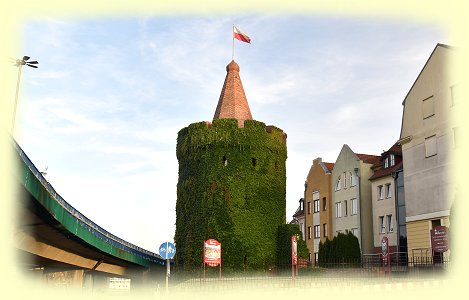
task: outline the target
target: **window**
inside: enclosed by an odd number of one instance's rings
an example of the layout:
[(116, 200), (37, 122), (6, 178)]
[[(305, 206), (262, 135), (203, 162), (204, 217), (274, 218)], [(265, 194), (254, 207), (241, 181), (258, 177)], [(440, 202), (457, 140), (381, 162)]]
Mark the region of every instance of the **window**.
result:
[(385, 185), (385, 197), (388, 198), (392, 197), (391, 186), (391, 184), (389, 183)]
[(337, 180), (335, 190), (337, 191), (341, 189), (341, 177), (339, 176)]
[(380, 184), (377, 188), (377, 199), (380, 200), (384, 199), (384, 195), (383, 186), (381, 185)]
[(358, 238), (358, 228), (352, 228), (351, 231), (354, 236)]
[(395, 164), (395, 156), (394, 154), (390, 154), (389, 156), (390, 166), (394, 166)]
[(303, 239), (305, 237), (304, 232), (304, 223), (300, 223), (300, 229), (302, 236)]
[(344, 188), (347, 188), (347, 179), (346, 172), (343, 173), (344, 185), (343, 183)]
[(390, 232), (388, 233), (393, 232), (393, 228), (392, 215), (387, 215), (387, 231)]
[(336, 202), (336, 218), (341, 218), (342, 216), (342, 207), (341, 202)]
[(425, 139), (425, 157), (430, 157), (436, 155), (437, 153), (436, 135), (433, 135), (433, 136), (426, 138)]
[(308, 214), (311, 214), (311, 203), (309, 200), (307, 205), (308, 209)]
[(314, 237), (315, 239), (320, 238), (320, 225), (315, 225), (314, 228)]
[(311, 226), (308, 226), (308, 239), (311, 239), (312, 237), (312, 235)]
[(314, 200), (314, 213), (315, 213), (319, 212), (320, 208), (319, 199), (318, 200)]
[(389, 166), (389, 161), (387, 156), (383, 161), (383, 166), (384, 168), (388, 168)]
[(355, 199), (351, 199), (351, 215), (357, 215), (358, 213), (358, 202), (356, 198)]
[(346, 217), (348, 212), (348, 205), (347, 200), (344, 200), (344, 217)]
[(327, 202), (325, 196), (323, 199), (323, 211), (326, 211), (327, 206)]
[(324, 223), (323, 226), (323, 237), (327, 237), (328, 236), (327, 229), (327, 223)]
[(433, 96), (430, 96), (422, 101), (422, 109), (423, 119), (426, 119), (435, 115), (434, 104), (434, 100)]
[(356, 186), (357, 184), (357, 177), (352, 173), (350, 173), (351, 179), (351, 186)]
[(385, 233), (385, 227), (384, 220), (384, 216), (379, 216), (379, 223), (380, 233)]

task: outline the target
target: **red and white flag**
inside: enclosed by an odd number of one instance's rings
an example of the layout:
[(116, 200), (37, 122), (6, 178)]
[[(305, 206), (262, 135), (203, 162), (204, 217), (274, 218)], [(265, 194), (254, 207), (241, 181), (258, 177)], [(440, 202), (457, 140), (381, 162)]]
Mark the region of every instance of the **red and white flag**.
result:
[(234, 38), (247, 43), (251, 43), (250, 42), (251, 39), (244, 33), (237, 28), (238, 27), (233, 26), (233, 34)]

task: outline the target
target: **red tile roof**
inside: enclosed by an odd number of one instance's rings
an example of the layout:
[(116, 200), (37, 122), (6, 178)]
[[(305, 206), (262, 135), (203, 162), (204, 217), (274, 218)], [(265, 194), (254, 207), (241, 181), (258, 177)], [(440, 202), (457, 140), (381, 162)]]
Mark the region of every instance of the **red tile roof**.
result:
[(233, 118), (238, 120), (238, 127), (244, 127), (244, 120), (252, 120), (252, 116), (250, 110), (245, 94), (239, 74), (240, 69), (237, 63), (232, 61), (226, 66), (227, 73), (215, 113), (213, 119)]
[(333, 171), (332, 170), (334, 166), (334, 163), (332, 163), (324, 162), (324, 164), (329, 171)]
[[(400, 168), (402, 167), (402, 150), (400, 145), (396, 142), (388, 151), (383, 152), (378, 160), (373, 164), (372, 169), (374, 173), (369, 179), (370, 180), (380, 178), (385, 176), (389, 176)], [(395, 165), (387, 168), (383, 168), (383, 159), (388, 157), (389, 154), (395, 154)]]
[(356, 156), (365, 163), (369, 164), (373, 164), (380, 160), (380, 156), (365, 154), (357, 154), (356, 152)]
[(387, 176), (389, 176), (393, 173), (395, 172), (402, 167), (403, 162), (401, 160), (400, 162), (391, 167), (387, 168), (382, 168), (375, 171), (374, 171), (373, 175), (368, 179), (371, 180), (372, 180)]

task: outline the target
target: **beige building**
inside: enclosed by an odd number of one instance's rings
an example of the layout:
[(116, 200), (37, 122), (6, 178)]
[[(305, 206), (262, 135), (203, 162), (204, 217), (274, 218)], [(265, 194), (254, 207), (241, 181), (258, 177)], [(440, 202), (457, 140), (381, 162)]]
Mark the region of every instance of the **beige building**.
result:
[(309, 260), (312, 261), (317, 262), (319, 246), (320, 241), (324, 242), (327, 238), (332, 239), (332, 211), (331, 178), (331, 174), (334, 164), (332, 163), (323, 162), (321, 158), (315, 158), (306, 179), (305, 184), (305, 193), (304, 197), (305, 201), (305, 218), (306, 234), (305, 238), (310, 254)]
[[(389, 150), (382, 153), (380, 158), (372, 167), (373, 174), (369, 179), (371, 183), (372, 205), (373, 215), (374, 253), (382, 253), (381, 242), (384, 237), (388, 238), (390, 252), (398, 252), (398, 240), (399, 227), (397, 194), (396, 175), (397, 171), (402, 168), (402, 154), (400, 145), (396, 142)], [(405, 224), (405, 209), (400, 219), (404, 218), (404, 222), (400, 222)]]
[(362, 254), (368, 254), (373, 253), (373, 221), (372, 206), (371, 183), (368, 179), (372, 176), (371, 166), (380, 159), (378, 156), (354, 153), (348, 145), (344, 145), (342, 148), (333, 168), (331, 181), (332, 185), (332, 206), (333, 232), (336, 236), (339, 232), (346, 233), (350, 231), (358, 238)]
[[(457, 139), (461, 129), (452, 122), (452, 116), (458, 108), (458, 84), (448, 69), (455, 54), (455, 50), (447, 45), (438, 44), (435, 48), (403, 101), (403, 112), (400, 142), (402, 149), (404, 168), (404, 178), (406, 209), (406, 218), (408, 253), (409, 257), (418, 256), (432, 256), (430, 231), (433, 227), (441, 225), (449, 226), (449, 218), (452, 202), (455, 197), (456, 187), (450, 178), (451, 158), (457, 146)], [(449, 257), (449, 250), (444, 255)]]

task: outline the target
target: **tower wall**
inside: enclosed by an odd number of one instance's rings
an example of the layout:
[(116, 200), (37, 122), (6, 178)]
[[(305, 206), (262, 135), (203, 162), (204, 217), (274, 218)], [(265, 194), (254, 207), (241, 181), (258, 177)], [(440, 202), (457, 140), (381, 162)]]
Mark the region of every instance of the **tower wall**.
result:
[(262, 269), (276, 264), (276, 249), (277, 227), (286, 222), (286, 179), (285, 164), (287, 156), (286, 145), (286, 135), (281, 129), (253, 120), (246, 120), (243, 128), (238, 128), (238, 121), (234, 119), (215, 119), (212, 124), (208, 122), (194, 123), (179, 131), (177, 142), (177, 156), (179, 163), (179, 179), (177, 187), (176, 222), (175, 242), (177, 247), (176, 262), (186, 269), (198, 268), (202, 265), (203, 241), (209, 238), (218, 239), (222, 244), (222, 259), (223, 269), (243, 269), (247, 260), (247, 269)]

